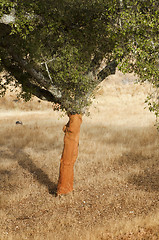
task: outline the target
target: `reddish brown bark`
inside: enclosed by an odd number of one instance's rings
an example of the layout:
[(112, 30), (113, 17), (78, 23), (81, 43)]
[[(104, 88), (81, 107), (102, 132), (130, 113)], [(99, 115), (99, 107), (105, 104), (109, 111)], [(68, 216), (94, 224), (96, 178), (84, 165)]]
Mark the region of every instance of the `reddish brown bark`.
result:
[(64, 147), (60, 163), (60, 171), (57, 190), (57, 195), (63, 194), (67, 194), (73, 190), (74, 172), (74, 164), (77, 158), (78, 154), (79, 136), (80, 132), (80, 128), (82, 121), (82, 116), (79, 114), (71, 115), (70, 113), (69, 118), (69, 122), (64, 126), (63, 131), (65, 132), (64, 141)]

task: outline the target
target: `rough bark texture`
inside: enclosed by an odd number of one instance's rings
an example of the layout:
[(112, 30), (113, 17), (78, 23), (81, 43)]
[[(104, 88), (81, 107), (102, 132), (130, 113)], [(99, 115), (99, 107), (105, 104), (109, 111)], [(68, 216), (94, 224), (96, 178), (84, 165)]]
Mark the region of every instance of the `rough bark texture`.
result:
[(78, 154), (79, 136), (80, 132), (80, 128), (82, 121), (82, 117), (79, 113), (74, 115), (69, 115), (69, 122), (64, 126), (63, 131), (65, 132), (64, 141), (64, 147), (60, 163), (60, 171), (58, 184), (57, 191), (57, 195), (63, 194), (67, 194), (73, 190), (74, 172), (74, 164), (77, 158)]

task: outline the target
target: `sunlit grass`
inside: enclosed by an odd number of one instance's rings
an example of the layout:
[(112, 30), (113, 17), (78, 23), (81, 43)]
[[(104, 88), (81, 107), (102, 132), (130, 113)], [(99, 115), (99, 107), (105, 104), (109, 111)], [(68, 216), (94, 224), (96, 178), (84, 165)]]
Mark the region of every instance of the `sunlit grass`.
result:
[[(0, 205), (0, 239), (14, 240), (29, 239), (43, 240), (62, 239), (102, 240), (113, 239), (159, 239), (159, 169), (158, 165), (159, 153), (159, 134), (154, 126), (155, 118), (144, 106), (144, 100), (150, 87), (121, 83), (127, 77), (117, 73), (113, 80), (103, 83), (101, 90), (97, 94), (97, 98), (90, 109), (91, 117), (83, 117), (83, 121), (80, 138), (79, 155), (75, 165), (75, 171), (74, 192), (66, 196), (59, 198), (54, 195), (58, 179), (60, 158), (63, 146), (63, 136), (62, 127), (68, 121), (67, 117), (62, 118), (60, 114), (52, 111), (51, 106), (35, 100), (24, 107), (22, 103), (17, 103), (14, 109), (8, 98), (0, 110), (0, 174), (1, 182)], [(16, 120), (22, 121), (24, 125), (15, 125)]]

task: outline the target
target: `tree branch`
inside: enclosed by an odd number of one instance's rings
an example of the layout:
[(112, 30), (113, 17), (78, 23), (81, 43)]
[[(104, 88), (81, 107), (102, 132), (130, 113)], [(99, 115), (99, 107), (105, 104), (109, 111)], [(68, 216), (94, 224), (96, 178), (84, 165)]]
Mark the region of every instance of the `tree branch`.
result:
[(103, 81), (104, 79), (110, 75), (115, 74), (116, 69), (117, 65), (117, 62), (114, 60), (113, 60), (109, 62), (108, 63), (104, 68), (104, 69), (101, 70), (97, 75), (98, 81), (99, 83)]
[(0, 23), (8, 24), (11, 23), (15, 22), (15, 9), (12, 9), (10, 13), (11, 14), (4, 14), (0, 19)]
[(18, 64), (23, 68), (21, 69), (25, 69), (35, 80), (36, 78), (37, 83), (41, 85), (43, 87), (44, 87), (52, 93), (55, 97), (56, 98), (60, 99), (62, 96), (60, 91), (52, 84), (50, 84), (50, 80), (45, 78), (41, 72), (37, 72), (37, 70), (28, 64), (26, 60), (22, 59), (17, 55), (14, 52), (10, 51), (9, 52), (15, 61), (19, 63)]
[[(30, 75), (35, 81), (36, 83), (46, 90), (47, 90), (53, 94), (57, 99), (61, 99), (62, 96), (61, 93), (57, 87), (53, 85), (53, 82), (49, 79), (45, 77), (42, 73), (37, 71), (34, 67), (29, 64), (26, 59), (24, 59), (14, 52), (13, 47), (8, 43), (10, 38), (9, 33), (10, 35), (11, 28), (10, 26), (6, 24), (0, 23), (0, 34), (1, 40), (0, 38), (1, 47), (5, 49), (13, 59), (21, 68), (23, 70), (27, 71)], [(9, 36), (9, 40), (8, 38)]]
[(56, 103), (61, 104), (61, 102), (59, 98), (56, 98), (56, 96), (52, 94), (52, 92), (48, 90), (41, 88), (41, 87), (36, 85), (31, 82), (32, 80), (30, 74), (27, 73), (29, 72), (24, 72), (20, 67), (12, 63), (10, 57), (5, 56), (5, 59), (2, 55), (1, 57), (1, 61), (5, 68), (11, 75), (11, 76), (15, 77), (25, 90), (27, 87), (32, 94), (39, 98), (43, 100), (45, 100)]

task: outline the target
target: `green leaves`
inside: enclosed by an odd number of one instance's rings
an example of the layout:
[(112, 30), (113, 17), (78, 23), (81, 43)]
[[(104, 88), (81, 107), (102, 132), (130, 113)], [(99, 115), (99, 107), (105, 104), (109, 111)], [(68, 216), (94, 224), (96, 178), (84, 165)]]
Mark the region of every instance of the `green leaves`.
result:
[(4, 14), (9, 14), (12, 9), (14, 6), (14, 5), (13, 1), (7, 0), (1, 0), (0, 3), (0, 19), (3, 15)]
[[(57, 53), (53, 56), (53, 60), (48, 64), (52, 78), (55, 79), (54, 82), (58, 87), (62, 93), (62, 99), (63, 105), (62, 103), (63, 108), (69, 109), (69, 111), (78, 112), (80, 112), (82, 108), (87, 106), (89, 101), (86, 96), (93, 88), (93, 81), (87, 76), (86, 72), (89, 68), (80, 60), (80, 55), (77, 48), (75, 47), (71, 47), (73, 46), (68, 44), (62, 48), (59, 49)], [(71, 107), (70, 105), (71, 102)]]
[[(122, 59), (119, 63), (119, 68), (124, 72), (134, 72), (139, 78), (139, 82), (149, 81), (157, 91), (158, 87), (159, 77), (159, 41), (158, 43), (159, 35), (159, 17), (158, 19), (159, 11), (159, 6), (157, 0), (144, 1), (138, 0), (140, 1), (128, 1), (129, 8), (122, 10), (120, 15), (121, 25), (118, 30), (121, 40), (117, 42), (116, 46), (114, 50), (114, 54)], [(149, 105), (149, 109), (155, 113), (156, 117), (158, 117), (159, 106), (158, 103), (158, 97), (153, 98), (153, 95), (150, 95), (146, 101)]]
[[(58, 88), (62, 95), (60, 102), (61, 108), (68, 111), (79, 112), (89, 105), (90, 97), (99, 79), (100, 65), (103, 59), (105, 59), (105, 64), (114, 61), (118, 62), (118, 67), (124, 72), (133, 72), (139, 76), (141, 82), (150, 81), (158, 90), (159, 72), (158, 66), (159, 58), (159, 45), (158, 41), (159, 37), (159, 11), (158, 0), (128, 0), (124, 1), (114, 0), (95, 0), (91, 1), (79, 0), (53, 0), (33, 0), (18, 0), (14, 1), (8, 0), (1, 0), (0, 5), (1, 9), (0, 14), (9, 13), (13, 8), (15, 11), (15, 21), (10, 23), (11, 31), (5, 38), (3, 50), (12, 63), (17, 66), (18, 64), (10, 53), (9, 49), (14, 49), (17, 54), (38, 72), (44, 76), (49, 85)], [(156, 99), (151, 106), (157, 117), (158, 105)], [(37, 81), (32, 77), (28, 77), (28, 81), (32, 82), (39, 87)], [(27, 78), (29, 74), (26, 69), (19, 67)], [(23, 90), (29, 94), (33, 92), (28, 86)], [(6, 62), (1, 64), (7, 69)]]

